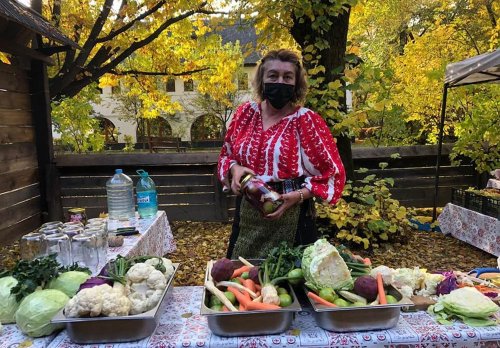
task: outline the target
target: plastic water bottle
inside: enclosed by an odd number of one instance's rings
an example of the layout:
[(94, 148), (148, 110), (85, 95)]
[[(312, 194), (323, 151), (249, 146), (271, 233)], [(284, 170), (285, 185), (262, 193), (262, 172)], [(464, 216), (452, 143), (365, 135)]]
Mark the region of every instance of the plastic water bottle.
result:
[(141, 169), (136, 171), (140, 176), (136, 186), (137, 201), (138, 207), (138, 212), (141, 218), (147, 218), (155, 216), (158, 210), (157, 197), (157, 193), (155, 184), (146, 171)]
[(106, 184), (107, 196), (107, 202), (109, 219), (116, 220), (127, 220), (135, 217), (135, 207), (133, 189), (133, 183), (132, 179), (123, 173), (122, 169), (116, 169), (114, 176), (109, 179)]

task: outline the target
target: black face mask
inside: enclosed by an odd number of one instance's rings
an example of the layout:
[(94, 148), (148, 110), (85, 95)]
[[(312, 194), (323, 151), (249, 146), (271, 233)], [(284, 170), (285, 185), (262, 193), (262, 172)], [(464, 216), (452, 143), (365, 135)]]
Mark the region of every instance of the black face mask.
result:
[(263, 93), (264, 99), (267, 99), (275, 109), (282, 109), (286, 104), (292, 100), (294, 93), (295, 86), (293, 85), (281, 83), (264, 83), (264, 89)]

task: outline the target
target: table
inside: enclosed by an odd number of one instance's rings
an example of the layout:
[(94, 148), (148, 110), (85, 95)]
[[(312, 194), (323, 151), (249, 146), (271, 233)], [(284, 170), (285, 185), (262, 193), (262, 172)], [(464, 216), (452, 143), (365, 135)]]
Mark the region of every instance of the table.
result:
[(498, 219), (479, 213), (451, 203), (448, 203), (438, 218), (440, 229), (445, 234), (450, 234), (454, 237), (496, 256), (500, 256), (500, 222)]
[(125, 237), (123, 245), (119, 247), (109, 248), (108, 257), (108, 261), (114, 259), (117, 255), (128, 256), (150, 255), (161, 256), (175, 251), (176, 247), (174, 239), (165, 211), (158, 211), (155, 217), (144, 219), (138, 219), (137, 229), (139, 230), (140, 234)]
[[(112, 344), (92, 345), (87, 347), (100, 348), (193, 347), (232, 348), (241, 347), (354, 347), (397, 347), (496, 347), (500, 347), (500, 326), (480, 328), (472, 328), (462, 323), (457, 323), (451, 326), (445, 326), (437, 324), (431, 315), (421, 311), (417, 312), (402, 313), (398, 325), (388, 330), (347, 333), (338, 333), (326, 331), (316, 326), (312, 313), (312, 309), (303, 306), (303, 310), (297, 314), (291, 328), (282, 334), (261, 336), (224, 338), (212, 334), (208, 327), (206, 318), (199, 314), (203, 287), (175, 287), (155, 332), (149, 337), (139, 341), (119, 344)], [(64, 330), (52, 340), (47, 348), (72, 348), (81, 346), (71, 343), (66, 333)]]
[(498, 179), (489, 179), (487, 183), (486, 188), (491, 188), (500, 189), (500, 180)]
[[(115, 258), (118, 255), (127, 256), (150, 255), (162, 256), (175, 251), (176, 247), (174, 239), (165, 211), (158, 211), (156, 216), (148, 219), (139, 219), (137, 228), (141, 234), (124, 237), (124, 243), (121, 247), (109, 248), (108, 255), (108, 261)], [(28, 347), (38, 348), (45, 347), (55, 338), (55, 335), (39, 338), (31, 338), (23, 334), (15, 324), (4, 325), (3, 332), (0, 336), (0, 348)]]

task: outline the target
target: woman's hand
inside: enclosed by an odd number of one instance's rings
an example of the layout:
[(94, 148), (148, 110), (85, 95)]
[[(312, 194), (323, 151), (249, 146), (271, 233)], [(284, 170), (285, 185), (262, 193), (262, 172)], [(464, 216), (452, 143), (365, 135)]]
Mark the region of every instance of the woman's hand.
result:
[(241, 195), (240, 191), (241, 187), (240, 182), (242, 177), (247, 174), (251, 174), (255, 175), (255, 172), (249, 168), (236, 164), (232, 166), (230, 170), (232, 179), (231, 180), (231, 189), (235, 195)]
[(274, 213), (268, 214), (263, 218), (271, 220), (276, 220), (280, 218), (285, 212), (287, 210), (302, 201), (300, 199), (306, 199), (310, 198), (310, 191), (307, 189), (301, 189), (302, 196), (299, 191), (293, 191), (286, 194), (281, 194), (281, 198), (283, 202)]

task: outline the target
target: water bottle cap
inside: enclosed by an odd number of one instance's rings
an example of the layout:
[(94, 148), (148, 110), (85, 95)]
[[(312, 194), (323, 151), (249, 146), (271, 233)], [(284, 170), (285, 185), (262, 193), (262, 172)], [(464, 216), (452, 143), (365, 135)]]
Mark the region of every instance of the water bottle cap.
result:
[(142, 169), (140, 169), (136, 171), (141, 177), (146, 177), (148, 176), (148, 172), (147, 172)]
[(115, 169), (115, 174), (122, 174), (123, 172), (123, 170), (121, 169)]

